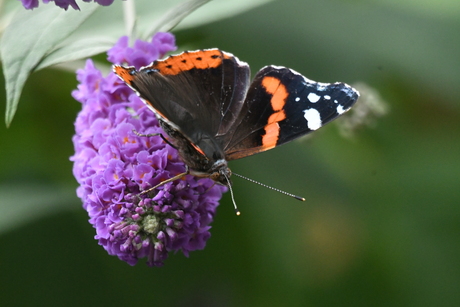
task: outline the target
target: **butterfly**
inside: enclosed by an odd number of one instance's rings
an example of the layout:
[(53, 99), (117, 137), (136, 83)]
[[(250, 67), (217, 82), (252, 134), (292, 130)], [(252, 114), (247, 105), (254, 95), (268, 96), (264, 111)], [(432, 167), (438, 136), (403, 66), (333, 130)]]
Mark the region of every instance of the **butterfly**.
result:
[(161, 183), (170, 182), (188, 174), (199, 177), (206, 177), (231, 188), (230, 178), (232, 174), (227, 162), (272, 149), (318, 129), (350, 109), (359, 97), (358, 91), (344, 83), (321, 83), (310, 80), (292, 69), (276, 66), (267, 66), (261, 69), (251, 82), (249, 66), (230, 53), (215, 49), (188, 51), (159, 60), (138, 70), (133, 67), (114, 65), (113, 70), (122, 80), (138, 94), (157, 117), (160, 125), (169, 137), (168, 142), (177, 149), (181, 158), (186, 165), (186, 171)]

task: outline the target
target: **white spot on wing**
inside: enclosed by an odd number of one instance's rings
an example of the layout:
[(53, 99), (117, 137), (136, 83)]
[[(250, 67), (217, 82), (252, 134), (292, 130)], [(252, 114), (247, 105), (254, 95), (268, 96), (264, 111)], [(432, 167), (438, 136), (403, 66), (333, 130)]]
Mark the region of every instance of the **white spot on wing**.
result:
[(336, 110), (339, 115), (349, 110), (349, 107), (348, 109), (344, 109), (342, 105), (338, 105)]
[(320, 91), (326, 91), (329, 84), (319, 83), (318, 81), (317, 86), (317, 90)]
[(318, 97), (318, 95), (314, 93), (310, 93), (307, 97), (307, 98), (310, 102), (315, 103), (318, 101), (319, 101), (320, 97), (319, 95)]
[(312, 108), (313, 109), (304, 110), (304, 117), (307, 121), (307, 125), (310, 130), (315, 130), (319, 129), (322, 125), (320, 114), (317, 110)]
[(296, 97), (295, 100), (296, 102), (300, 101), (300, 97)]
[(332, 97), (328, 95), (324, 95), (324, 97), (326, 100), (330, 100), (331, 98)]

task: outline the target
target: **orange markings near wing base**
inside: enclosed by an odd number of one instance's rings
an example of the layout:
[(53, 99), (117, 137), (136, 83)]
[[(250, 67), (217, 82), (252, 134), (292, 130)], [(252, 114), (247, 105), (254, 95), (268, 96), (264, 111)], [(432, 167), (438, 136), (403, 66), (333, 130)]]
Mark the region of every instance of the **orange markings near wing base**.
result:
[(202, 155), (205, 157), (206, 157), (206, 155), (203, 150), (196, 145), (192, 143), (190, 143), (195, 149), (196, 150)]
[(268, 118), (268, 123), (265, 127), (265, 135), (262, 136), (262, 147), (266, 150), (270, 149), (276, 146), (279, 136), (280, 127), (278, 123), (286, 118), (286, 115), (284, 111), (284, 107), (286, 103), (287, 98), (289, 94), (285, 86), (281, 83), (279, 79), (274, 77), (267, 76), (262, 79), (262, 85), (268, 93), (272, 95), (272, 97), (270, 101), (272, 108), (275, 112)]

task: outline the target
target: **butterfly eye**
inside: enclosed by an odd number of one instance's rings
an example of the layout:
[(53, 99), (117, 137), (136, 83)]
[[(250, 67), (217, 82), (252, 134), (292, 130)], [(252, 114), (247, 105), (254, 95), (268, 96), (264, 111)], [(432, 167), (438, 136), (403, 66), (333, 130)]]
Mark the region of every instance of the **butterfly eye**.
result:
[(210, 177), (211, 179), (217, 182), (219, 181), (220, 177), (221, 176), (219, 172), (215, 172), (211, 174)]

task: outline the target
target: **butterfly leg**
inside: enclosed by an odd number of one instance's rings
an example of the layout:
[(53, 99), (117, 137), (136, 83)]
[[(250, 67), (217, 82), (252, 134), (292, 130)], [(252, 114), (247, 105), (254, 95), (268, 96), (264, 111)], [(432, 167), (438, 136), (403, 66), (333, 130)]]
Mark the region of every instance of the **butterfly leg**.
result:
[(189, 174), (189, 169), (187, 165), (186, 168), (185, 172), (179, 174), (173, 177), (168, 179), (161, 182), (155, 186), (143, 191), (137, 195), (139, 196), (146, 194), (167, 183), (170, 182), (174, 181), (183, 177)]
[(211, 190), (217, 183), (215, 180), (214, 182), (207, 190), (200, 194), (198, 195), (202, 195), (205, 194)]
[(164, 135), (160, 133), (148, 134), (142, 134), (133, 129), (132, 132), (138, 136), (141, 137), (146, 137), (159, 136), (169, 145), (175, 149), (177, 149), (177, 147), (173, 145), (173, 144), (168, 141)]

